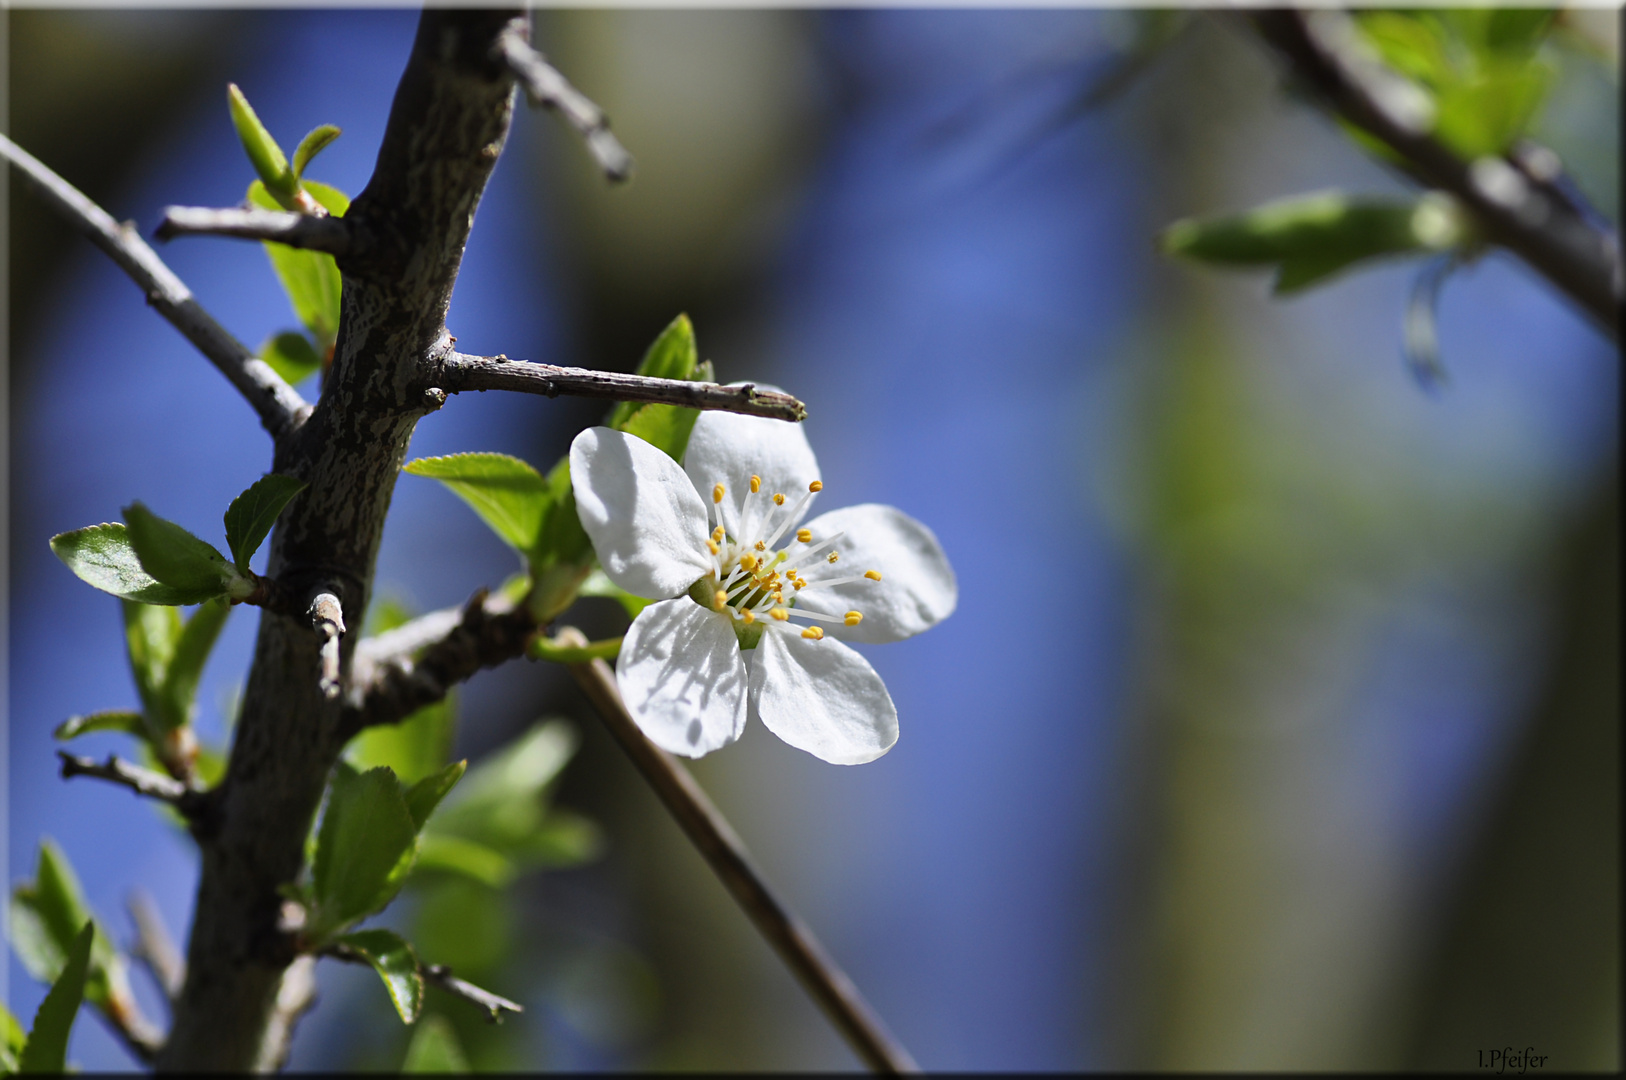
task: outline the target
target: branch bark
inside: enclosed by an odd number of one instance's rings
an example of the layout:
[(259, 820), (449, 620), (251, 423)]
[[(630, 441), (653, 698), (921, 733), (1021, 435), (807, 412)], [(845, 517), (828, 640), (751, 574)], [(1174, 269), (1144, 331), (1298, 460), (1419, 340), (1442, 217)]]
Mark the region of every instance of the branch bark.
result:
[(483, 357), (452, 352), (445, 357), (441, 387), (451, 392), (502, 390), (539, 394), (550, 397), (562, 395), (616, 400), (664, 403), (705, 410), (723, 410), (795, 422), (805, 419), (807, 410), (801, 400), (782, 392), (758, 389), (752, 384), (731, 386), (510, 360), (507, 356)]
[(138, 284), (153, 307), (191, 342), (242, 393), (274, 439), (280, 441), (296, 430), (311, 408), (276, 372), (242, 345), (204, 310), (190, 291), (141, 238), (131, 223), (118, 224), (108, 213), (1, 133), (0, 155), (16, 167), (36, 193), (83, 232)]
[(533, 106), (557, 111), (581, 136), (607, 179), (613, 182), (625, 181), (631, 176), (633, 159), (609, 129), (608, 119), (600, 108), (572, 85), (532, 47), (525, 35), (516, 30), (499, 35), (497, 53), (516, 76)]
[(1522, 258), (1596, 321), (1613, 340), (1619, 341), (1620, 306), (1626, 293), (1618, 236), (1612, 231), (1589, 222), (1568, 199), (1559, 197), (1545, 183), (1533, 182), (1519, 162), (1493, 156), (1467, 162), (1433, 137), (1426, 112), (1415, 107), (1415, 89), (1382, 66), (1364, 59), (1356, 45), (1356, 31), (1348, 15), (1337, 11), (1258, 11), (1248, 16), (1264, 41), (1280, 56), (1294, 79), (1312, 91), (1333, 112), (1380, 140), (1398, 155), (1406, 172), (1426, 186), (1450, 192), (1472, 211), (1491, 240)]
[[(425, 395), (450, 344), (444, 320), (474, 213), (508, 132), (513, 84), (508, 68), (492, 58), (497, 35), (511, 23), (523, 33), (524, 13), (429, 8), (421, 18), (412, 54), (397, 90), (374, 174), (345, 216), (354, 243), (338, 260), (344, 282), (339, 338), (322, 397), (306, 422), (277, 444), (272, 470), (307, 481), (308, 487), (283, 515), (271, 542), (268, 574), (296, 593), (330, 584), (344, 611), (365, 612), (384, 519), (412, 429), (429, 408)], [(277, 1006), (285, 972), (295, 959), (289, 934), (278, 927), (279, 887), (296, 879), (302, 865), (303, 844), (330, 770), (343, 746), (343, 698), (325, 698), (316, 678), (320, 642), (308, 619), (263, 612), (228, 771), (218, 793), (210, 831), (200, 838), (202, 872), (188, 952), (188, 974), (159, 1068), (174, 1071), (243, 1071), (280, 1061), (293, 1013)], [(348, 635), (341, 639), (341, 663), (354, 648)]]
[(62, 777), (89, 776), (127, 787), (138, 795), (170, 803), (187, 819), (194, 819), (200, 815), (207, 795), (169, 776), (124, 761), (110, 754), (103, 763), (59, 750)]
[(344, 219), (260, 208), (207, 208), (172, 206), (165, 209), (163, 220), (154, 233), (160, 241), (187, 235), (217, 235), (277, 242), (292, 247), (324, 252), (337, 256), (348, 253), (351, 242), (350, 230)]

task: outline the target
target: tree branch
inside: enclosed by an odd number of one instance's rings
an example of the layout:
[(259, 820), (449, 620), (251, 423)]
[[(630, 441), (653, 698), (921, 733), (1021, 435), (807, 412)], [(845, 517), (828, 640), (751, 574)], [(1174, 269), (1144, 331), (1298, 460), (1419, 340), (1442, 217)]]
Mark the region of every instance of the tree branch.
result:
[(1329, 109), (1381, 141), (1399, 156), (1407, 173), (1422, 184), (1451, 193), (1473, 212), (1490, 240), (1510, 250), (1547, 278), (1618, 341), (1621, 302), (1626, 293), (1618, 238), (1613, 230), (1590, 223), (1567, 198), (1556, 197), (1544, 183), (1532, 183), (1526, 172), (1504, 157), (1485, 157), (1466, 162), (1432, 136), (1432, 107), (1417, 88), (1364, 54), (1354, 22), (1344, 12), (1273, 10), (1249, 14), (1261, 38), (1280, 56), (1296, 81), (1313, 91)]
[(453, 352), (444, 359), (443, 387), (450, 392), (501, 390), (539, 394), (551, 397), (563, 395), (616, 400), (664, 403), (705, 410), (722, 410), (797, 422), (806, 418), (805, 404), (787, 393), (757, 389), (754, 385), (731, 386), (509, 360), (506, 356), (488, 357), (474, 356)]
[(142, 289), (151, 305), (214, 364), (247, 400), (268, 432), (277, 440), (297, 429), (311, 409), (301, 396), (211, 317), (130, 224), (118, 224), (108, 213), (5, 136), (0, 134), (0, 155), (17, 168), (33, 189), (115, 261)]
[(504, 1012), (520, 1013), (524, 1011), (522, 1006), (508, 999), (485, 990), (454, 976), (450, 968), (444, 965), (424, 965), (421, 969), (425, 980), (449, 993), (474, 1003), (486, 1011), (489, 1020), (494, 1023), (500, 1023)]
[(169, 776), (131, 764), (110, 754), (102, 764), (58, 749), (57, 753), (61, 761), (61, 776), (65, 779), (77, 776), (89, 776), (127, 787), (139, 795), (172, 804), (185, 817), (192, 821), (201, 815), (206, 793), (192, 788)]
[(399, 722), (420, 708), (443, 699), (449, 690), (479, 671), (522, 656), (538, 625), (523, 604), (516, 606), (481, 589), (460, 609), (446, 609), (425, 615), (390, 632), (361, 642), (353, 655), (350, 672), (351, 691), (340, 724), (340, 738), (347, 739), (366, 727)]
[[(612, 669), (601, 659), (587, 663), (570, 665), (573, 674), (618, 742), (742, 908), (869, 1067), (878, 1072), (900, 1073), (919, 1072), (917, 1064), (885, 1027), (850, 980), (823, 949), (810, 930), (765, 884), (737, 835), (681, 763), (649, 741), (635, 723), (620, 696)], [(555, 638), (563, 644), (585, 647), (586, 639), (580, 632), (566, 627)]]
[(532, 106), (555, 110), (584, 138), (588, 149), (609, 181), (624, 182), (631, 176), (633, 159), (610, 131), (607, 117), (601, 109), (573, 86), (515, 29), (499, 36), (496, 45), (497, 54), (512, 71), (525, 91)]
[(341, 602), (334, 592), (338, 586), (328, 582), (311, 598), (307, 614), (313, 629), (321, 640), (319, 649), (320, 671), (318, 684), (323, 697), (334, 699), (341, 693), (340, 648), (345, 626)]
[(130, 954), (145, 965), (169, 1001), (173, 1002), (178, 996), (185, 980), (185, 962), (150, 894), (143, 889), (137, 888), (127, 898), (127, 908), (136, 927), (137, 940)]
[(158, 239), (167, 241), (177, 236), (194, 235), (219, 235), (281, 243), (291, 247), (319, 251), (341, 257), (349, 251), (352, 239), (350, 229), (342, 218), (256, 208), (209, 208), (173, 206), (165, 208), (164, 217), (154, 234)]

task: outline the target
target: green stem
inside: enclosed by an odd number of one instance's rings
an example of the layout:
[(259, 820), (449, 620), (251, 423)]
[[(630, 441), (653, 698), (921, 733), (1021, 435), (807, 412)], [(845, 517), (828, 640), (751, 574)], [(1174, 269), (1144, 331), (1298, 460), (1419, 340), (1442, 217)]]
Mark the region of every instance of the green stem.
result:
[(559, 645), (553, 639), (539, 636), (532, 641), (527, 650), (528, 658), (541, 659), (568, 664), (582, 664), (596, 659), (613, 660), (618, 656), (622, 643), (621, 637), (592, 642), (580, 647)]

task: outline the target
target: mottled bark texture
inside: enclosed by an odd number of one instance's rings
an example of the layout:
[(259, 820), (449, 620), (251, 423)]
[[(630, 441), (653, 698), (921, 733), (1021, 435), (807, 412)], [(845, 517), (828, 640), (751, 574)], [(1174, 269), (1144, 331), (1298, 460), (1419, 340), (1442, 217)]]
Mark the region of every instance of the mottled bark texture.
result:
[[(334, 363), (320, 400), (306, 422), (278, 439), (273, 468), (310, 484), (287, 510), (273, 538), (268, 571), (303, 598), (327, 590), (340, 597), (349, 626), (357, 629), (366, 607), (385, 514), (417, 418), (439, 406), (433, 390), (450, 343), (444, 320), (477, 204), (504, 143), (510, 120), (513, 78), (492, 47), (505, 26), (528, 32), (518, 11), (426, 10), (396, 95), (374, 174), (347, 214), (352, 243), (339, 262), (344, 275), (342, 318)], [(304, 844), (331, 768), (343, 746), (342, 699), (325, 698), (318, 684), (320, 639), (307, 618), (264, 612), (228, 772), (200, 829), (202, 873), (188, 955), (188, 976), (159, 1065), (164, 1071), (245, 1070), (270, 1066), (282, 1059), (286, 1034), (272, 1021), (283, 976), (294, 956), (290, 940), (278, 927), (280, 888), (299, 874)], [(347, 665), (354, 635), (345, 635), (343, 656)]]

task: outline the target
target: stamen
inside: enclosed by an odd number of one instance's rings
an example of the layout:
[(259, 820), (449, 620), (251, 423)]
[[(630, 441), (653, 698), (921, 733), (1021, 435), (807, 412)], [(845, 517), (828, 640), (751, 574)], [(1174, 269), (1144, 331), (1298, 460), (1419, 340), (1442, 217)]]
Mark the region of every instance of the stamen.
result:
[(714, 504), (720, 504), (724, 498), (726, 487), (721, 483), (717, 483), (714, 487), (713, 492), (713, 498)]
[(706, 545), (713, 556), (719, 554), (720, 550), (719, 544), (715, 540), (707, 539)]
[(755, 569), (758, 563), (757, 558), (748, 552), (739, 555), (739, 565), (745, 570), (749, 572)]
[(855, 610), (847, 612), (844, 618), (845, 625), (849, 626), (856, 626), (861, 622), (863, 617), (861, 612)]
[(882, 574), (878, 571), (872, 569), (867, 571), (863, 575), (864, 578), (875, 581), (882, 581)]
[(764, 542), (759, 540), (754, 545), (756, 551), (765, 551), (766, 545)]
[(798, 591), (807, 586), (807, 583), (805, 579), (798, 577), (793, 583), (794, 588)]
[(839, 558), (839, 553), (832, 550), (827, 557), (827, 562), (833, 564), (837, 562)]
[(775, 505), (778, 506), (783, 506), (785, 502), (785, 496), (781, 493), (775, 493), (772, 498)]
[(727, 592), (723, 589), (717, 589), (714, 595), (714, 610), (720, 610), (727, 606)]
[(809, 485), (809, 493), (816, 493), (822, 490), (823, 486), (822, 481), (814, 480)]
[(755, 613), (751, 610), (747, 609), (742, 611), (742, 617), (744, 624), (749, 625), (753, 624), (755, 621)]
[(761, 487), (761, 476), (751, 475), (749, 484), (751, 493), (755, 494), (759, 492)]
[(789, 615), (789, 611), (783, 607), (775, 607), (768, 612), (772, 618), (782, 622), (788, 619)]
[(824, 637), (824, 633), (821, 627), (813, 626), (803, 630), (801, 636), (806, 639), (819, 640)]
[(812, 538), (812, 533), (810, 529), (799, 529), (796, 533), (796, 539), (800, 542), (805, 544), (811, 542)]
[(711, 536), (714, 541), (720, 544), (726, 535), (723, 526), (719, 525), (713, 531)]

